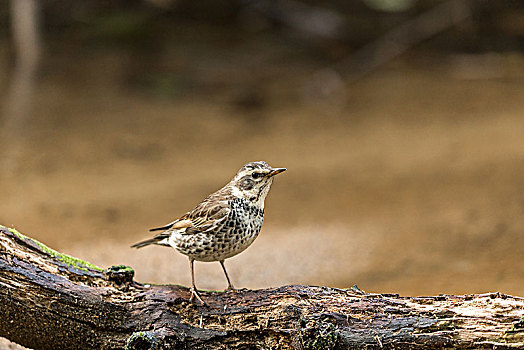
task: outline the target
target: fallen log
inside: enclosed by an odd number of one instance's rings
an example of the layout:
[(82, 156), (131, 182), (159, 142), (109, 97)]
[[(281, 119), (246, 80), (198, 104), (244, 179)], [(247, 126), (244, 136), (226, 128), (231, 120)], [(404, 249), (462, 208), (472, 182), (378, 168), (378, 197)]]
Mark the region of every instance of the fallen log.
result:
[(0, 226), (0, 336), (30, 348), (41, 349), (322, 349), (422, 349), (445, 348), (470, 349), (509, 349), (524, 348), (524, 298), (495, 293), (468, 295), (445, 295), (421, 297), (404, 297), (394, 294), (369, 294), (356, 288), (344, 289), (297, 285), (258, 290), (241, 290), (237, 292), (202, 292), (208, 306), (189, 304), (189, 288), (177, 285), (149, 285), (133, 281), (134, 270), (125, 266), (114, 266), (105, 270), (89, 263), (57, 252), (15, 230)]

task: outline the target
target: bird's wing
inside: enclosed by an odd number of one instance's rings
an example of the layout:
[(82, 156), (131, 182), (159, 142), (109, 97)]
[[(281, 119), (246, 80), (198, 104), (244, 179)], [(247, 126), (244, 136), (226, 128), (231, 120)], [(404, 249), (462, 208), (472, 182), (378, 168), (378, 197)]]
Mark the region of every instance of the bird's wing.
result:
[(160, 231), (160, 230), (164, 231), (169, 229), (173, 227), (174, 224), (182, 220), (182, 218), (177, 218), (177, 219), (164, 226), (160, 227), (156, 227), (156, 228), (149, 229), (149, 231)]
[[(218, 227), (227, 217), (231, 209), (227, 201), (222, 201), (208, 200), (206, 199), (195, 207), (194, 209), (166, 225), (161, 227), (150, 229), (150, 231), (156, 231), (160, 230), (164, 231), (176, 229), (185, 234), (191, 234), (199, 232), (211, 231)], [(166, 234), (163, 232), (154, 237), (162, 237)]]
[(187, 219), (191, 221), (192, 226), (187, 227), (184, 233), (187, 234), (192, 234), (200, 232), (207, 232), (216, 230), (222, 225), (223, 225), (231, 210), (231, 209), (227, 201), (205, 200), (198, 205), (191, 212), (187, 213)]

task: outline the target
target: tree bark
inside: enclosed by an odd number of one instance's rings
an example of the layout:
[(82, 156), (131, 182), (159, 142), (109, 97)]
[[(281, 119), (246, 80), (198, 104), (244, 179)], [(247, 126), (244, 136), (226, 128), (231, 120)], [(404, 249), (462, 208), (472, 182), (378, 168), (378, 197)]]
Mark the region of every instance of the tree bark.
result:
[(27, 347), (39, 349), (318, 349), (430, 349), (438, 348), (481, 349), (507, 349), (524, 348), (524, 298), (495, 293), (476, 295), (445, 295), (422, 297), (401, 297), (395, 294), (368, 294), (356, 288), (344, 289), (297, 285), (258, 290), (241, 290), (237, 292), (201, 292), (208, 306), (188, 303), (190, 295), (188, 288), (176, 285), (146, 285), (132, 280), (133, 269), (123, 266), (114, 266), (104, 271), (88, 263), (56, 252), (14, 230), (0, 227), (0, 335)]

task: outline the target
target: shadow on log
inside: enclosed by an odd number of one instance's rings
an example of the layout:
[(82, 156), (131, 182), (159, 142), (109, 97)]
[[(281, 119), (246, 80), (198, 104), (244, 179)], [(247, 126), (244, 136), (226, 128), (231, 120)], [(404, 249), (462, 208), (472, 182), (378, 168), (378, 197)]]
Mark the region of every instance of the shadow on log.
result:
[(445, 295), (422, 297), (402, 297), (390, 294), (367, 294), (355, 288), (347, 289), (295, 285), (261, 290), (241, 290), (237, 292), (202, 292), (209, 306), (191, 305), (188, 301), (190, 294), (188, 288), (175, 285), (148, 285), (133, 281), (133, 269), (122, 265), (103, 270), (91, 264), (59, 253), (11, 229), (0, 227), (0, 335), (29, 348), (44, 349), (307, 349), (422, 349), (447, 348), (472, 349), (507, 349), (524, 348), (524, 298), (495, 293), (476, 295)]

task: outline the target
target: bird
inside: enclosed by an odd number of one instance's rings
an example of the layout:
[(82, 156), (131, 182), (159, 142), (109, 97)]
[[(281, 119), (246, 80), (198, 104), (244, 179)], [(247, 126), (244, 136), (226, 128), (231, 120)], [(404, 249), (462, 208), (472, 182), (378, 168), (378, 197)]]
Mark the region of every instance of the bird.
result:
[(191, 277), (191, 296), (188, 302), (192, 303), (196, 299), (203, 305), (207, 305), (199, 294), (195, 284), (194, 269), (194, 261), (211, 262), (220, 262), (228, 284), (227, 290), (236, 290), (231, 282), (224, 264), (225, 260), (242, 252), (252, 244), (260, 232), (264, 219), (264, 203), (276, 175), (284, 172), (287, 168), (274, 168), (264, 161), (256, 161), (248, 163), (241, 167), (229, 183), (203, 200), (188, 212), (164, 226), (151, 229), (149, 231), (162, 231), (151, 238), (130, 246), (134, 248), (140, 248), (151, 245), (157, 245), (171, 247), (189, 258)]

